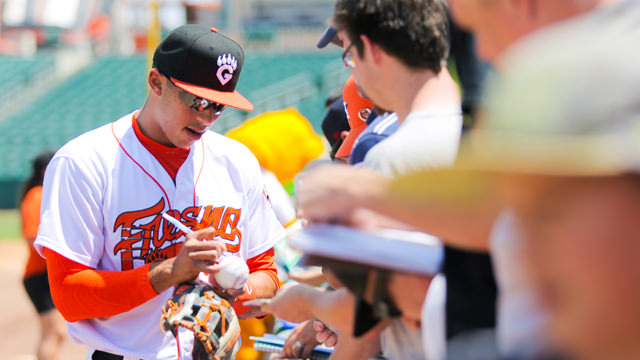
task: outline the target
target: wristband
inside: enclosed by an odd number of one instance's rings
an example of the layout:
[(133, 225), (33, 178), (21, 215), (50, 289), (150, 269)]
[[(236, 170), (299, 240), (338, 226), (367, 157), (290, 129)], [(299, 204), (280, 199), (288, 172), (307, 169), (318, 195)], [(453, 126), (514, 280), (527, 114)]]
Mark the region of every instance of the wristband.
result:
[(250, 282), (251, 281), (247, 281), (243, 287), (244, 293), (238, 296), (235, 301), (233, 308), (237, 314), (235, 315), (240, 315), (244, 313), (249, 310), (252, 306), (245, 306), (244, 303), (245, 301), (252, 300), (256, 299), (257, 297)]

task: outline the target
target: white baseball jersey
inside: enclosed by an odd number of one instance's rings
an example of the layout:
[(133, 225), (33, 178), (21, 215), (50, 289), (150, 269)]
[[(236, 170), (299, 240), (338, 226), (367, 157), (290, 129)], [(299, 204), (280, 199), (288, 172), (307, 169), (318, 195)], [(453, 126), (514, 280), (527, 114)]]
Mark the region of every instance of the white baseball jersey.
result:
[[(74, 261), (99, 270), (129, 270), (157, 260), (175, 256), (184, 237), (180, 231), (160, 216), (166, 211), (192, 229), (211, 226), (218, 230), (215, 238), (225, 240), (228, 250), (246, 260), (267, 251), (284, 236), (284, 231), (272, 210), (267, 198), (259, 165), (252, 153), (243, 144), (209, 131), (191, 147), (189, 155), (177, 173), (175, 183), (162, 166), (139, 141), (132, 127), (132, 113), (114, 122), (79, 136), (60, 149), (50, 163), (45, 176), (40, 226), (35, 246), (39, 253), (46, 247)], [(69, 335), (77, 342), (84, 343), (90, 348), (142, 359), (177, 359), (177, 349), (173, 336), (164, 336), (159, 328), (161, 308), (172, 294), (172, 287), (151, 300), (127, 312), (110, 317), (84, 320), (68, 324)]]

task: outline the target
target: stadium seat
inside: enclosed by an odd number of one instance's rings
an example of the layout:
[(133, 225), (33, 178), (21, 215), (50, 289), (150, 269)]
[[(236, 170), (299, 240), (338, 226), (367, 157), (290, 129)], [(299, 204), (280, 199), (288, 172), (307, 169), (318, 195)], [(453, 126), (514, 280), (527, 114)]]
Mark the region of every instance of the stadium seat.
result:
[[(0, 144), (0, 180), (11, 179), (22, 179), (28, 174), (31, 159), (44, 148), (57, 148), (82, 133), (112, 121), (140, 107), (146, 98), (146, 58), (142, 56), (110, 56), (95, 60), (91, 65), (77, 73), (31, 103), (27, 107), (0, 123), (0, 132), (7, 139)], [(257, 116), (262, 111), (275, 110), (274, 106), (279, 107), (295, 106), (311, 121), (317, 132), (324, 113), (324, 99), (328, 92), (325, 78), (326, 72), (343, 71), (338, 53), (329, 51), (315, 53), (293, 54), (279, 54), (247, 53), (237, 89), (261, 108), (251, 113), (232, 109), (227, 110), (213, 129), (223, 132), (249, 117)], [(30, 77), (54, 63), (52, 57), (39, 57), (29, 60), (0, 57), (0, 94), (9, 92), (8, 87), (14, 82), (28, 81)]]

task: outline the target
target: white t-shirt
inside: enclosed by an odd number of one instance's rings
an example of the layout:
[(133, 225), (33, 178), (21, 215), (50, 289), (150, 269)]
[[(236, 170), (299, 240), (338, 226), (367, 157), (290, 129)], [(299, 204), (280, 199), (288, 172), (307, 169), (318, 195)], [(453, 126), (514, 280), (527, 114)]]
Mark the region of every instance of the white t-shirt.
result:
[(496, 281), (499, 286), (499, 294), (497, 310), (497, 325), (496, 332), (498, 348), (501, 354), (510, 355), (531, 355), (538, 351), (544, 342), (543, 326), (547, 319), (547, 315), (536, 301), (536, 297), (522, 266), (523, 257), (521, 241), (512, 211), (506, 210), (500, 214), (495, 223), (490, 236), (490, 248)]
[[(35, 245), (39, 254), (46, 247), (74, 261), (99, 270), (123, 271), (136, 268), (155, 260), (175, 256), (185, 236), (160, 216), (167, 211), (188, 227), (211, 226), (219, 230), (215, 238), (225, 240), (228, 250), (246, 261), (270, 249), (285, 234), (268, 201), (258, 161), (244, 145), (210, 131), (192, 146), (189, 155), (178, 171), (174, 182), (154, 156), (140, 143), (132, 127), (132, 113), (116, 121), (81, 135), (60, 149), (50, 163), (45, 176), (40, 225)], [(111, 317), (87, 319), (68, 324), (68, 331), (74, 341), (85, 344), (90, 348), (143, 359), (177, 359), (177, 350), (174, 337), (162, 334), (159, 325), (161, 308), (172, 294), (171, 287), (147, 302), (126, 312)]]
[[(393, 177), (415, 171), (452, 165), (458, 153), (463, 121), (460, 105), (456, 105), (414, 112), (410, 113), (400, 125), (397, 131), (370, 149), (361, 165), (373, 169), (386, 176)], [(431, 297), (429, 311), (423, 311), (422, 324), (430, 322), (429, 331), (412, 331), (399, 320), (394, 321), (393, 325), (382, 331), (381, 344), (384, 357), (392, 360), (409, 359), (423, 359), (427, 353), (443, 354), (446, 340), (443, 319), (445, 294), (439, 285), (432, 296), (430, 287), (427, 294), (427, 299)], [(434, 346), (434, 349), (425, 349), (426, 345)], [(433, 266), (439, 267), (440, 263)]]
[(381, 336), (381, 346), (384, 358), (391, 360), (424, 360), (423, 347), (421, 341), (421, 335), (420, 331), (414, 331), (405, 325), (401, 319), (397, 318), (392, 320), (390, 324), (383, 332)]
[(431, 360), (441, 360), (446, 359), (446, 288), (447, 284), (444, 274), (438, 274), (433, 278), (428, 290), (427, 295), (423, 304), (421, 314), (422, 324), (421, 322), (422, 341), (426, 359)]
[(376, 169), (385, 175), (392, 177), (421, 170), (446, 166), (451, 166), (455, 161), (459, 148), (463, 118), (459, 106), (448, 106), (410, 113), (404, 120), (396, 132), (373, 147), (367, 154), (363, 162), (363, 166)]

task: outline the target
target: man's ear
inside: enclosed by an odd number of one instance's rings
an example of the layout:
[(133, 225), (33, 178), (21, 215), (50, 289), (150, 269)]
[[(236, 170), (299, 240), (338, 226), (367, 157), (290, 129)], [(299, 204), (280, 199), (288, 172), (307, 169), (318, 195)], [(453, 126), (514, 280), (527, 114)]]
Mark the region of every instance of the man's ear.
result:
[(381, 50), (379, 46), (374, 43), (365, 35), (361, 35), (360, 38), (362, 42), (363, 46), (363, 59), (370, 57), (373, 64), (378, 65), (380, 61), (381, 57)]
[(157, 96), (161, 96), (162, 95), (163, 87), (163, 76), (157, 69), (153, 68), (149, 71), (148, 78), (148, 84), (151, 92)]

